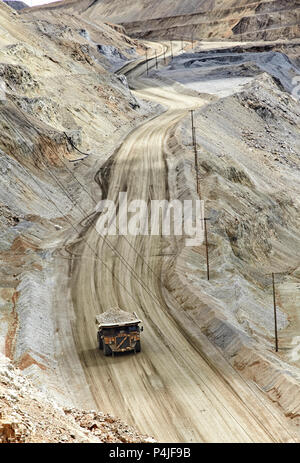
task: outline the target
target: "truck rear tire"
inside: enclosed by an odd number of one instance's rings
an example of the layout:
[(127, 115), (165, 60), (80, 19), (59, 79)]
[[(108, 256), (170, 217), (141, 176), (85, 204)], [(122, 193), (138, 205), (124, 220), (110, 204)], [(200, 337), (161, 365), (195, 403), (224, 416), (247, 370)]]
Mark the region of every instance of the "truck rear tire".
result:
[(141, 346), (140, 341), (136, 341), (135, 350), (135, 352), (141, 352)]
[(103, 344), (103, 348), (104, 354), (105, 356), (109, 356), (112, 355), (112, 352), (109, 346), (105, 344)]

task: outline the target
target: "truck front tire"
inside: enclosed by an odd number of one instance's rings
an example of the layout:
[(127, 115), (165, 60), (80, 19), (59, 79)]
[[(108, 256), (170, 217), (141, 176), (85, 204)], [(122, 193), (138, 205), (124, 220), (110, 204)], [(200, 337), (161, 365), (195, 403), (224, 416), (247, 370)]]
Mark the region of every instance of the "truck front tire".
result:
[(103, 344), (103, 348), (104, 354), (105, 356), (109, 356), (112, 355), (112, 352), (109, 346), (105, 344)]
[(136, 341), (135, 350), (136, 353), (141, 352), (141, 346), (140, 341)]
[(99, 333), (98, 332), (98, 336), (97, 334), (99, 349), (102, 350), (103, 348), (103, 341)]

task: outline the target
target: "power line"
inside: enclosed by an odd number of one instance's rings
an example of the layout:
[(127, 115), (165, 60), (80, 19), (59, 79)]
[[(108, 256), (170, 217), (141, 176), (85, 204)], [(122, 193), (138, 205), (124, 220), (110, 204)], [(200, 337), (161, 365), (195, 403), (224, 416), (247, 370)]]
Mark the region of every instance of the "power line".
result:
[[(58, 153), (57, 155), (68, 171), (90, 198), (94, 203), (95, 205), (99, 204), (97, 202), (86, 188), (80, 181), (77, 177), (69, 168), (64, 161), (62, 157), (61, 158)], [(158, 278), (156, 274), (152, 268), (143, 257), (135, 248), (126, 237), (125, 235), (121, 235), (137, 255), (152, 273), (156, 278)], [(73, 199), (65, 189), (64, 187), (51, 170), (43, 163), (44, 166), (55, 181), (68, 197), (71, 202), (74, 203)], [(102, 237), (112, 250), (114, 250), (122, 260), (125, 266), (129, 265), (126, 260), (119, 252), (110, 242), (107, 238)], [(78, 207), (85, 217), (85, 212), (76, 202), (74, 206)], [(129, 266), (135, 274), (138, 279), (139, 277), (135, 270), (131, 266)], [(32, 125), (35, 131), (40, 135), (42, 134)], [(102, 236), (94, 226), (93, 227), (97, 232), (101, 236)], [(27, 122), (31, 124), (26, 115)], [(158, 301), (160, 306), (162, 304)], [(141, 280), (144, 285), (146, 284)]]
[[(83, 241), (85, 241), (90, 250), (95, 254), (96, 258), (96, 259), (100, 260), (118, 282), (121, 285), (134, 301), (137, 305), (139, 307), (141, 306), (140, 305), (135, 299), (132, 295), (127, 289), (113, 273), (103, 260), (99, 257), (98, 252), (93, 249), (88, 242), (88, 241), (81, 237)], [(73, 224), (65, 215), (65, 213), (61, 211), (59, 207), (53, 202), (45, 192), (41, 186), (34, 178), (29, 172), (27, 172), (25, 168), (21, 165), (22, 169), (31, 177), (32, 177), (39, 187), (44, 193), (48, 200), (50, 200), (63, 217), (65, 217), (77, 234), (81, 234), (80, 233)], [(50, 175), (55, 178), (56, 183), (58, 183), (66, 196), (67, 196), (72, 203), (74, 203), (74, 201), (69, 195), (64, 188), (60, 183), (60, 182), (55, 175), (51, 172), (47, 166), (43, 163)], [(147, 286), (142, 288), (147, 291), (148, 295), (149, 295), (153, 298), (157, 299), (159, 306), (161, 306), (161, 304), (157, 298), (155, 294), (154, 296), (152, 292)], [(247, 435), (248, 434), (243, 427), (231, 414), (223, 404), (224, 407), (227, 411), (239, 425), (244, 431)], [(151, 267), (144, 261), (149, 268), (154, 274), (159, 281), (163, 284), (162, 280), (156, 275)], [(138, 282), (141, 286), (145, 284), (142, 280), (140, 281), (135, 277), (133, 273), (129, 272)], [(124, 259), (124, 258), (116, 249), (112, 244), (113, 248), (120, 258)], [(40, 134), (37, 129), (33, 126), (32, 126), (36, 131)], [(213, 392), (213, 395), (217, 398), (218, 402), (219, 400), (215, 394)], [(202, 379), (200, 378), (201, 381), (208, 387)], [(83, 187), (81, 183), (76, 179), (81, 186)], [(80, 207), (75, 202), (75, 206)], [(135, 274), (135, 271), (129, 266), (132, 270)], [(149, 289), (150, 293), (146, 290)], [(82, 211), (81, 206), (80, 209)], [(137, 252), (136, 249), (135, 252)]]
[[(251, 437), (245, 429), (240, 423), (232, 414), (224, 404), (223, 402), (222, 405), (223, 407), (231, 417), (241, 428), (249, 438), (252, 441)], [(163, 307), (162, 306), (160, 302), (157, 298), (147, 286), (145, 288), (143, 285), (143, 288), (153, 300), (153, 296), (159, 302), (154, 301), (159, 307)], [(213, 392), (202, 378), (198, 378), (213, 395), (220, 404), (220, 400), (214, 392)], [(134, 275), (129, 271), (133, 277), (134, 277), (142, 287), (142, 283), (144, 284), (142, 280), (140, 281), (136, 279)], [(115, 276), (108, 267), (108, 268), (110, 272), (113, 276), (115, 279)], [(123, 288), (125, 288), (123, 284), (122, 285), (118, 279), (116, 280), (121, 284)], [(135, 302), (136, 302), (134, 297), (130, 294), (130, 295)], [(91, 248), (86, 240), (84, 241), (89, 245), (90, 250)], [(117, 250), (113, 247), (115, 251), (119, 254)], [(138, 304), (138, 307), (140, 307), (140, 304)], [(124, 257), (120, 255), (120, 257), (122, 257), (123, 258)], [(129, 292), (126, 289), (127, 293)], [(159, 332), (161, 333), (160, 329)], [(150, 293), (148, 291), (149, 289)]]
[[(104, 265), (123, 288), (126, 292), (132, 298), (136, 305), (140, 308), (140, 303), (136, 301), (136, 300), (133, 296), (121, 282), (113, 273), (109, 267), (104, 260), (99, 257), (98, 252), (93, 249), (89, 244), (88, 241), (81, 237), (86, 244), (99, 261), (104, 264)], [(21, 164), (19, 164), (24, 171), (32, 178), (44, 194), (49, 201), (54, 205), (61, 215), (65, 217), (77, 234), (81, 234), (78, 230), (60, 209), (53, 201), (41, 186), (38, 181), (34, 178), (32, 174), (25, 169)], [(245, 380), (238, 371), (236, 371), (242, 380), (256, 396), (262, 402), (258, 395), (256, 393), (251, 387), (249, 383)], [(162, 285), (163, 283), (162, 279), (154, 273), (153, 269), (150, 267), (155, 276)], [(273, 417), (278, 421), (276, 417), (275, 417), (270, 409), (264, 404), (262, 405), (269, 410)], [(294, 439), (287, 429), (280, 423), (281, 425), (292, 438)], [(232, 367), (229, 361), (228, 361), (224, 355), (223, 357), (230, 367)], [(185, 312), (186, 316), (194, 323), (194, 320)], [(65, 192), (69, 199), (69, 200), (73, 202), (72, 197), (70, 200), (69, 194)], [(151, 296), (148, 292), (146, 288), (142, 287), (147, 291), (147, 293)], [(160, 307), (162, 305), (158, 302)], [(140, 284), (142, 282), (138, 281)], [(205, 382), (203, 383), (207, 386)], [(228, 411), (229, 415), (231, 413)]]
[[(29, 173), (22, 164), (18, 163), (24, 172), (31, 177), (38, 186), (45, 196), (54, 206), (58, 211), (69, 223), (76, 233), (76, 234), (80, 235), (80, 231), (77, 229), (71, 221), (49, 196), (41, 185), (34, 177), (30, 172)], [(132, 299), (134, 301), (138, 308), (140, 308), (140, 304), (127, 289), (124, 285), (113, 273), (107, 264), (99, 257), (98, 252), (93, 249), (88, 242), (88, 241), (81, 236), (81, 238), (86, 244), (95, 256), (97, 260), (99, 260), (108, 270), (123, 288), (126, 292)], [(248, 436), (251, 439), (249, 435), (242, 425), (240, 424), (223, 403), (222, 405), (228, 413), (238, 424)], [(202, 378), (199, 378), (202, 383), (210, 390), (208, 386)], [(215, 398), (220, 402), (220, 401), (214, 392), (211, 391)]]
[[(32, 178), (39, 188), (43, 193), (48, 201), (50, 201), (53, 205), (64, 218), (69, 222), (71, 226), (76, 232), (76, 234), (80, 236), (80, 232), (74, 225), (71, 221), (65, 214), (50, 197), (45, 190), (32, 174), (20, 163), (18, 163), (19, 165), (26, 174), (31, 178)], [(103, 259), (101, 259), (96, 251), (92, 249), (87, 240), (85, 240), (81, 235), (81, 239), (86, 242), (87, 245), (98, 260), (105, 265), (105, 266), (112, 274), (117, 280), (120, 284), (131, 297), (137, 305), (139, 307), (141, 306), (140, 305), (135, 299), (132, 295), (132, 294), (128, 292), (127, 288), (118, 280), (107, 265)]]
[[(140, 279), (134, 268), (130, 265), (118, 250), (110, 242), (107, 237), (103, 240), (109, 247), (112, 251), (116, 252), (121, 261), (125, 267), (130, 273), (133, 277), (142, 287), (160, 308), (161, 303), (156, 296), (142, 279)], [(42, 160), (41, 162), (49, 174), (55, 181), (70, 201), (72, 203), (78, 208), (85, 219), (85, 212), (71, 196), (58, 179), (57, 177), (48, 167)], [(87, 191), (83, 186), (68, 168), (67, 169), (81, 186), (87, 193)], [(92, 226), (101, 237), (103, 238), (94, 225)], [(32, 126), (35, 131), (40, 135), (42, 134), (33, 126)], [(64, 163), (60, 156), (57, 154), (60, 160)], [(31, 124), (28, 120), (25, 115), (26, 120)], [(129, 243), (127, 239), (125, 240)]]

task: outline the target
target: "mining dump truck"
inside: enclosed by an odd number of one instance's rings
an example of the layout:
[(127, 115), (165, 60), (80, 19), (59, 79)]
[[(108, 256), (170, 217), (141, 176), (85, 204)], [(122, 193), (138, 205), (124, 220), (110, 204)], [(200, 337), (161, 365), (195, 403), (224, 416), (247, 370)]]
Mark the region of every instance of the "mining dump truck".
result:
[(143, 327), (138, 327), (141, 322), (135, 312), (131, 313), (122, 310), (118, 308), (114, 308), (96, 316), (96, 323), (98, 326), (97, 338), (100, 351), (103, 350), (105, 356), (113, 355), (117, 352), (123, 352), (128, 351), (141, 352), (140, 336), (140, 332), (143, 331)]

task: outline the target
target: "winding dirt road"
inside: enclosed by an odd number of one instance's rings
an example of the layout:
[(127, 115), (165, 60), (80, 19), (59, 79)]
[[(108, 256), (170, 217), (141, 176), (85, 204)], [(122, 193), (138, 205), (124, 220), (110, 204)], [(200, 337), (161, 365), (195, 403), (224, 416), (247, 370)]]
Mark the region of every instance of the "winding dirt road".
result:
[[(289, 441), (291, 437), (270, 407), (265, 408), (243, 379), (235, 376), (231, 386), (216, 369), (212, 368), (171, 316), (161, 285), (163, 257), (159, 257), (168, 244), (159, 237), (110, 236), (106, 241), (97, 233), (94, 227), (90, 227), (80, 248), (82, 259), (74, 261), (72, 273), (72, 296), (77, 318), (74, 332), (76, 347), (94, 400), (101, 411), (115, 414), (135, 426), (142, 432), (152, 436), (161, 442), (254, 442)], [(127, 191), (129, 202), (133, 199), (168, 199), (168, 178), (165, 157), (169, 136), (175, 125), (193, 108), (197, 108), (206, 103), (199, 98), (181, 93), (141, 74), (145, 71), (145, 66), (131, 65), (130, 82), (134, 84), (136, 95), (161, 103), (169, 108), (164, 113), (142, 125), (129, 135), (115, 156), (109, 179), (108, 198), (117, 204), (119, 191)], [(127, 310), (135, 310), (143, 321), (142, 350), (140, 354), (128, 354), (106, 357), (97, 349), (95, 315), (115, 305)], [(94, 259), (92, 250), (96, 250), (99, 259)]]

